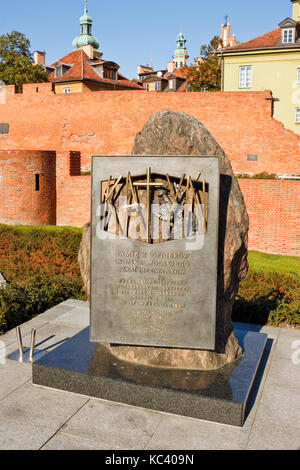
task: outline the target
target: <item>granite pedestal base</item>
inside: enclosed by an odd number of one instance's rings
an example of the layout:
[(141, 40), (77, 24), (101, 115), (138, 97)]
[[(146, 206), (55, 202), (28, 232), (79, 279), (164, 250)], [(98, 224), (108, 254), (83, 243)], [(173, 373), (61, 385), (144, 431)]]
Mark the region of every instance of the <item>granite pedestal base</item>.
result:
[(33, 383), (39, 385), (145, 408), (180, 415), (237, 426), (243, 426), (246, 407), (257, 371), (267, 340), (267, 336), (259, 333), (236, 330), (236, 335), (244, 352), (243, 356), (236, 362), (225, 366), (221, 369), (212, 371), (192, 371), (168, 369), (138, 365), (120, 360), (111, 354), (103, 345), (89, 342), (89, 329), (86, 328), (59, 347), (36, 361), (33, 365)]

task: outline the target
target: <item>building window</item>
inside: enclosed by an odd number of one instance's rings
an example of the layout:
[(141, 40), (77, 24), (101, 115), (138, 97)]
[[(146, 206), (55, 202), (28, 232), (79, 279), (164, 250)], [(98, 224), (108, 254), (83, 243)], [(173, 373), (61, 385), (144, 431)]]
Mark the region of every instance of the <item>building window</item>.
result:
[(172, 80), (170, 80), (169, 83), (169, 88), (171, 89), (175, 89), (176, 87), (176, 80), (174, 79)]
[(76, 151), (72, 151), (70, 152), (69, 163), (69, 172), (70, 176), (80, 176), (81, 174), (81, 152)]
[(161, 83), (160, 82), (156, 82), (155, 85), (155, 89), (156, 91), (160, 91), (161, 89)]
[(252, 66), (243, 66), (241, 67), (240, 68), (239, 87), (240, 88), (251, 88), (252, 86)]
[(150, 84), (146, 83), (143, 85), (146, 90), (149, 91), (149, 85)]
[(294, 41), (294, 28), (284, 28), (282, 34), (282, 42), (285, 43), (293, 43)]
[(297, 83), (299, 83), (300, 85), (300, 68), (298, 68), (297, 71)]
[(35, 174), (35, 191), (40, 191), (40, 176), (39, 174)]
[(60, 65), (56, 67), (56, 77), (61, 77), (63, 76), (62, 65)]
[(296, 108), (295, 121), (296, 123), (300, 124), (300, 108)]
[(69, 87), (67, 87), (63, 89), (63, 92), (66, 93), (71, 93), (71, 88)]

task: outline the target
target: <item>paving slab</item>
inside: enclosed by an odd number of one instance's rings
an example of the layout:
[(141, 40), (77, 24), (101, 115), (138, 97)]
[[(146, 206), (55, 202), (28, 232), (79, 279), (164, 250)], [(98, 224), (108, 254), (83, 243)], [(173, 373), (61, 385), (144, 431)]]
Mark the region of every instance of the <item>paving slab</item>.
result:
[(88, 302), (80, 300), (74, 299), (67, 299), (67, 300), (63, 302), (60, 304), (58, 304), (64, 306), (62, 305), (79, 306), (83, 306), (88, 305)]
[(300, 450), (300, 432), (299, 428), (295, 428), (291, 426), (278, 426), (274, 424), (270, 425), (266, 422), (263, 423), (259, 422), (260, 423), (255, 423), (251, 431), (248, 442), (247, 447), (248, 450)]
[(53, 434), (53, 430), (45, 427), (37, 427), (31, 424), (17, 423), (1, 418), (0, 425), (0, 450), (37, 450), (43, 446), (51, 437)]
[[(200, 420), (143, 409), (60, 391), (33, 386), (31, 382), (31, 365), (4, 359), (3, 352), (11, 351), (17, 348), (15, 329), (0, 337), (0, 449), (91, 450), (147, 449), (154, 450), (233, 449), (300, 450), (300, 364), (292, 362), (292, 354), (297, 352), (294, 341), (300, 341), (300, 329), (265, 327), (234, 322), (235, 328), (266, 333), (269, 339), (254, 389), (251, 406), (243, 428), (239, 428)], [(88, 316), (88, 306), (86, 302), (70, 299), (21, 326), (25, 345), (29, 344), (31, 329), (37, 328), (37, 346), (42, 349), (51, 351), (67, 338), (75, 335), (86, 323)], [(300, 354), (293, 358), (300, 359)]]
[(66, 305), (60, 304), (59, 304), (54, 307), (41, 314), (41, 317), (49, 322), (53, 321), (73, 308), (75, 307), (72, 305), (64, 304)]
[(269, 386), (275, 386), (282, 383), (284, 387), (285, 386), (290, 390), (298, 391), (300, 394), (300, 363), (298, 364), (293, 363), (292, 359), (284, 359), (273, 357), (272, 363), (270, 365), (268, 376), (265, 383)]
[(275, 358), (279, 358), (292, 359), (292, 356), (296, 356), (300, 364), (300, 329), (281, 329), (279, 335), (276, 346), (274, 356)]
[(125, 405), (93, 399), (92, 399), (60, 430), (67, 434), (77, 436), (89, 440), (93, 440), (112, 447), (116, 446), (123, 449), (143, 449), (151, 438), (157, 427), (162, 417), (160, 413), (150, 411)]
[(82, 305), (73, 307), (63, 314), (56, 318), (53, 322), (57, 324), (64, 324), (68, 326), (85, 328), (89, 326), (90, 314), (88, 305)]
[(295, 390), (290, 382), (284, 384), (280, 381), (280, 385), (275, 385), (271, 383), (265, 384), (263, 392), (256, 415), (255, 420), (256, 423), (264, 423), (267, 425), (274, 425), (286, 427), (298, 428), (300, 434), (300, 399), (299, 390)]
[(250, 432), (248, 428), (246, 429), (235, 427), (188, 418), (184, 418), (180, 416), (173, 416), (164, 414), (158, 427), (151, 439), (147, 444), (146, 448), (149, 450), (171, 450), (175, 449), (180, 450), (230, 450), (243, 448)]
[(3, 418), (11, 422), (17, 423), (21, 423), (38, 427), (46, 427), (55, 432), (62, 426), (87, 402), (87, 398), (78, 395), (74, 395), (54, 390), (45, 389), (40, 387), (35, 387), (30, 383), (26, 383), (0, 401), (0, 420)]
[(27, 366), (14, 361), (10, 361), (6, 360), (5, 363), (0, 365), (0, 407), (1, 405), (1, 400), (14, 391), (26, 383), (26, 382), (31, 381), (31, 377), (32, 373), (31, 370), (31, 366)]
[(60, 432), (56, 434), (43, 446), (41, 450), (49, 450), (47, 451), (56, 450), (114, 450), (119, 448), (116, 446), (112, 447), (111, 445), (107, 444), (102, 444), (98, 442), (82, 439), (75, 436), (69, 435)]

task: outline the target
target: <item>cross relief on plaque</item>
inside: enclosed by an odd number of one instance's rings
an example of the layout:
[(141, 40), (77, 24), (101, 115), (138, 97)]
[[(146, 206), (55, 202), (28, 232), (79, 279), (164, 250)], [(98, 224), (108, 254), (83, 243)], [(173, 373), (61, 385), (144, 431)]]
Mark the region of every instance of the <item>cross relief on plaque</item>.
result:
[(114, 180), (110, 175), (107, 180), (101, 182), (101, 214), (100, 221), (101, 229), (114, 234), (151, 244), (190, 238), (195, 235), (205, 234), (207, 230), (208, 206), (208, 184), (204, 179), (200, 180), (201, 172), (193, 177), (184, 173), (179, 177), (171, 176), (167, 173), (163, 174), (154, 173), (149, 166), (143, 175), (133, 176), (128, 170), (126, 176), (121, 175)]

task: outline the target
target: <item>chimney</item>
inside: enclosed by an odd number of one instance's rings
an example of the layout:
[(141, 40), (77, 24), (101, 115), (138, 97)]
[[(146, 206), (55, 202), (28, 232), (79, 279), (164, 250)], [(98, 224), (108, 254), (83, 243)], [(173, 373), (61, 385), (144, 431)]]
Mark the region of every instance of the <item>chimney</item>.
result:
[(86, 45), (82, 47), (82, 49), (91, 60), (94, 59), (94, 47), (91, 45)]
[(168, 73), (173, 73), (175, 69), (175, 64), (172, 60), (172, 62), (168, 62)]
[(45, 65), (45, 58), (46, 54), (45, 50), (44, 52), (39, 51), (35, 51), (34, 54), (34, 64), (37, 65), (41, 65), (39, 66)]

